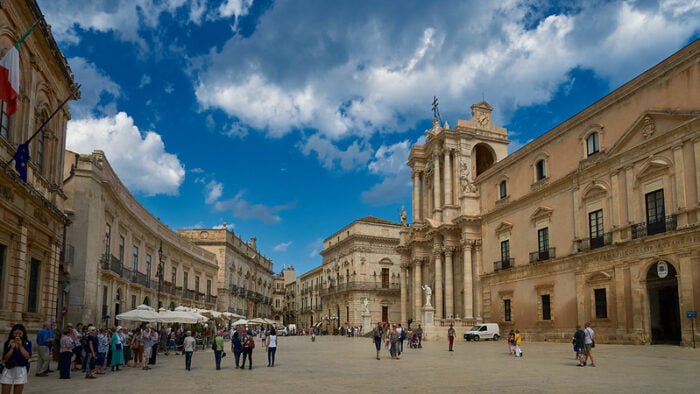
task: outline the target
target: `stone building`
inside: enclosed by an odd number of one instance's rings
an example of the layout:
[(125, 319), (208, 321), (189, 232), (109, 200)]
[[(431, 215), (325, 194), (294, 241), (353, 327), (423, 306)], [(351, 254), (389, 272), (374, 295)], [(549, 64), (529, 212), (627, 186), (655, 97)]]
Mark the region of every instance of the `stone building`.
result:
[(403, 228), (401, 224), (369, 216), (355, 221), (324, 240), (324, 248), (321, 254), (323, 258), (320, 277), (311, 284), (319, 287), (322, 308), (321, 317), (332, 321), (331, 326), (362, 326), (366, 328), (380, 321), (400, 322), (401, 313), (400, 306), (400, 285), (402, 277), (400, 257), (396, 250), (399, 245), (399, 230)]
[(297, 324), (298, 327), (302, 327), (298, 321), (299, 314), (296, 306), (300, 304), (298, 298), (300, 295), (298, 289), (298, 278), (286, 284), (285, 288), (285, 292), (284, 296), (285, 300), (283, 308), (284, 323), (287, 324), (292, 323)]
[(281, 324), (286, 324), (291, 323), (284, 319), (285, 303), (286, 299), (285, 295), (287, 286), (296, 280), (295, 275), (295, 270), (294, 266), (284, 266), (281, 272), (273, 277), (273, 288), (272, 311), (272, 319)]
[[(63, 277), (63, 261), (71, 257), (69, 251), (62, 248), (64, 227), (70, 223), (62, 212), (65, 199), (63, 191), (63, 154), (66, 137), (66, 125), (70, 115), (67, 105), (61, 106), (64, 100), (80, 98), (71, 69), (56, 43), (36, 1), (0, 1), (0, 58), (4, 56), (32, 25), (36, 23), (33, 30), (19, 46), (19, 88), (16, 101), (16, 112), (12, 113), (11, 102), (0, 101), (0, 334), (3, 338), (14, 323), (22, 322), (31, 333), (40, 328), (43, 321), (60, 316), (63, 291), (59, 284)], [(31, 139), (28, 145), (30, 159), (26, 167), (26, 182), (18, 175), (13, 157), (19, 145)]]
[(116, 175), (102, 151), (95, 151), (91, 154), (82, 154), (66, 151), (64, 189), (66, 196), (65, 213), (71, 224), (66, 231), (66, 247), (74, 251), (72, 263), (66, 265), (67, 280), (60, 285), (66, 293), (67, 321), (107, 325), (116, 324), (116, 315), (134, 309), (137, 305), (145, 304), (156, 308), (160, 306), (171, 309), (181, 305), (212, 310), (217, 304), (216, 283), (217, 268), (215, 255), (195, 245), (171, 230), (142, 206), (127, 190)]
[[(296, 288), (296, 323), (299, 329), (305, 329), (319, 325), (323, 320), (323, 303), (321, 297), (321, 284), (323, 280), (323, 271), (321, 267), (317, 267), (299, 276), (296, 280), (297, 285)], [(332, 328), (331, 320), (325, 317), (325, 321), (328, 322), (328, 326)]]
[[(506, 155), (507, 132), (493, 123), (490, 104), (482, 102), (472, 106), (472, 120), (459, 120), (454, 130), (435, 121), (424, 145), (413, 146), (408, 163), (413, 171), (413, 224), (402, 232), (400, 250), (404, 269), (411, 278), (401, 304), (422, 322), (433, 337), (445, 334), (441, 326), (453, 321), (465, 325), (478, 321), (499, 322), (502, 331), (518, 328), (532, 340), (569, 340), (576, 325), (591, 321), (601, 343), (692, 343), (690, 316), (700, 305), (700, 122), (700, 40), (693, 43), (512, 154)], [(421, 287), (426, 284), (433, 288), (433, 307), (428, 307)]]
[(218, 273), (216, 277), (216, 286), (218, 290), (218, 302), (216, 306), (217, 310), (222, 312), (226, 311), (243, 315), (249, 318), (260, 317), (270, 318), (272, 314), (273, 262), (258, 251), (255, 238), (251, 238), (250, 242), (246, 242), (232, 232), (227, 230), (225, 222), (222, 228), (177, 230), (179, 234), (204, 249), (214, 254), (218, 265)]

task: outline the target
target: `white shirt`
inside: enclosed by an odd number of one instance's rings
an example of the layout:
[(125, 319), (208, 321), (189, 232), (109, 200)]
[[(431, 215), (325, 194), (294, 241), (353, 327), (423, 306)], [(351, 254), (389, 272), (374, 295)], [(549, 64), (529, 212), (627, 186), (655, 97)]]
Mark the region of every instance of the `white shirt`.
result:
[(268, 347), (272, 348), (276, 348), (277, 346), (277, 335), (269, 335), (268, 340), (269, 338), (269, 342)]

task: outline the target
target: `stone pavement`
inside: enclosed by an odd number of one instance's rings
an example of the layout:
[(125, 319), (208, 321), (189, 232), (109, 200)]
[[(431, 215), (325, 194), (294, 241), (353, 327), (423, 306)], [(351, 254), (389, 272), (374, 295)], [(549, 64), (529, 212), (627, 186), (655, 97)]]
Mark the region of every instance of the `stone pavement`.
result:
[[(392, 360), (383, 349), (380, 361), (375, 360), (376, 353), (370, 339), (322, 336), (312, 343), (309, 337), (280, 337), (275, 368), (267, 368), (266, 353), (259, 340), (253, 356), (253, 370), (235, 370), (229, 349), (219, 371), (215, 370), (213, 352), (209, 350), (194, 352), (192, 372), (184, 370), (184, 356), (158, 356), (158, 364), (148, 371), (132, 368), (99, 376), (95, 380), (85, 379), (83, 374), (74, 372), (71, 380), (59, 380), (57, 371), (45, 378), (35, 377), (33, 368), (24, 393), (185, 393), (189, 392), (214, 393), (238, 392), (241, 388), (247, 393), (402, 393), (503, 392), (592, 393), (699, 392), (697, 374), (700, 369), (700, 349), (666, 346), (598, 345), (594, 350), (595, 367), (577, 367), (571, 344), (524, 342), (522, 359), (509, 356), (506, 341), (455, 342), (455, 352), (447, 352), (447, 342), (425, 343), (423, 349), (406, 349), (400, 360)], [(51, 369), (56, 369), (56, 363), (52, 362)]]

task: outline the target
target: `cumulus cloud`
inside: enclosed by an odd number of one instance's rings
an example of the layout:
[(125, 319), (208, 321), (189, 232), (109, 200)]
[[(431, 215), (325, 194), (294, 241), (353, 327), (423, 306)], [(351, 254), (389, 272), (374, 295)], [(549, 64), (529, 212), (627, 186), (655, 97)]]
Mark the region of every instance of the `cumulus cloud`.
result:
[(219, 182), (213, 180), (206, 184), (205, 188), (206, 192), (205, 203), (210, 204), (216, 202), (223, 194), (223, 184)]
[(96, 149), (104, 151), (111, 165), (120, 179), (133, 194), (141, 193), (147, 196), (160, 194), (177, 195), (180, 186), (185, 178), (185, 171), (184, 166), (178, 159), (176, 155), (166, 152), (165, 147), (160, 135), (153, 131), (141, 131), (134, 123), (133, 119), (123, 112), (119, 112), (115, 116), (98, 118), (88, 118), (68, 122), (66, 148), (79, 153), (90, 153)]
[(115, 101), (121, 94), (121, 87), (113, 81), (103, 71), (98, 69), (94, 64), (81, 57), (73, 57), (68, 60), (71, 67), (74, 73), (76, 82), (81, 83), (81, 98), (76, 101), (71, 101), (69, 105), (72, 113), (75, 118), (79, 118), (104, 115), (114, 115), (116, 112), (116, 105)]
[(389, 205), (398, 201), (410, 194), (412, 182), (410, 175), (410, 168), (406, 165), (411, 144), (407, 139), (389, 146), (381, 145), (374, 155), (374, 160), (368, 164), (369, 171), (382, 177), (382, 181), (374, 185), (368, 190), (361, 192), (362, 201), (370, 205), (377, 206)]

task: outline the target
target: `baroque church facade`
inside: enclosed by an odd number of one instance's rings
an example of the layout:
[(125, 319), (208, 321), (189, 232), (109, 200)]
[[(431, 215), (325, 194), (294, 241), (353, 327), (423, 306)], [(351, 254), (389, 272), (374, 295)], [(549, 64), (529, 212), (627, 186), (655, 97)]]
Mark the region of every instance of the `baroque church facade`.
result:
[(448, 323), (466, 327), (476, 322), (498, 322), (503, 333), (515, 328), (525, 332), (530, 340), (568, 341), (576, 326), (590, 320), (601, 342), (642, 344), (655, 343), (691, 344), (694, 313), (700, 306), (700, 88), (700, 43), (699, 39), (510, 155), (507, 131), (493, 123), (491, 106), (484, 101), (471, 106), (471, 120), (459, 120), (454, 128), (434, 120), (424, 145), (414, 145), (409, 156), (413, 184), (411, 225), (402, 229), (399, 247), (402, 274), (401, 321), (421, 322), (429, 338), (444, 337)]

